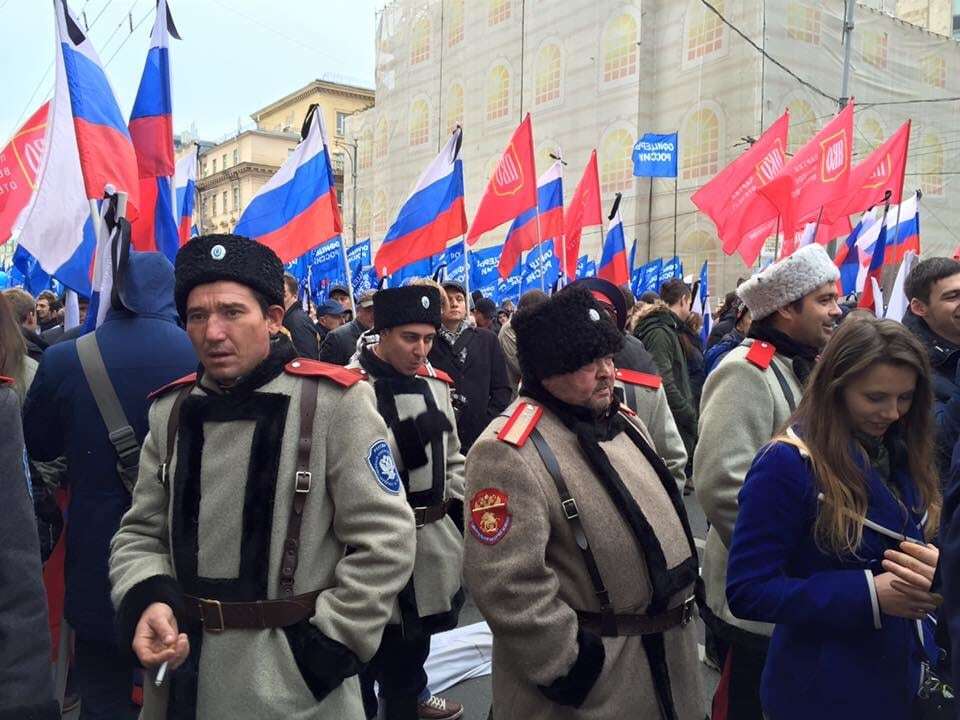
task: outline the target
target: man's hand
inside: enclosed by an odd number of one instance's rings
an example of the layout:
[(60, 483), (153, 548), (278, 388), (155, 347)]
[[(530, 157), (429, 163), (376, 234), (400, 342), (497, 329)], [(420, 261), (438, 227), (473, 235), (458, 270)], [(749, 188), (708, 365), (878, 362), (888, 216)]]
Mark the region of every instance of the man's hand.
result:
[(132, 649), (143, 666), (149, 669), (156, 668), (168, 661), (170, 670), (176, 669), (185, 661), (189, 654), (189, 641), (186, 634), (178, 632), (177, 622), (170, 606), (164, 603), (153, 603), (143, 612), (135, 630)]

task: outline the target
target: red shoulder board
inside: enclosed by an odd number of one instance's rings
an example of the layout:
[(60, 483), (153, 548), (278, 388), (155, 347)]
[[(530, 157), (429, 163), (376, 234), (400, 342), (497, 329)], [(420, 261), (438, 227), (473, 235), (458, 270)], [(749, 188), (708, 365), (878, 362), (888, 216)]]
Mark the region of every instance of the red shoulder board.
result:
[(662, 380), (660, 376), (631, 370), (619, 369), (616, 372), (617, 379), (629, 384), (636, 385), (653, 389), (659, 389), (662, 384)]
[(631, 408), (625, 404), (619, 404), (619, 411), (626, 415), (633, 417), (636, 417), (636, 412)]
[(776, 353), (776, 347), (769, 342), (755, 341), (750, 347), (745, 357), (747, 361), (764, 371), (768, 369)]
[(433, 378), (440, 380), (452, 386), (454, 385), (454, 381), (448, 374), (441, 370), (432, 367), (428, 368), (425, 366), (420, 366), (417, 371), (417, 376)]
[(0, 385), (6, 385), (13, 384), (15, 383), (14, 379), (9, 377), (0, 375)]
[(364, 379), (358, 371), (334, 364), (302, 358), (298, 358), (285, 365), (284, 369), (287, 373), (298, 376), (313, 377), (323, 377), (333, 381), (344, 387), (350, 387)]
[(152, 392), (147, 396), (148, 400), (153, 400), (176, 388), (195, 383), (197, 379), (197, 373), (192, 373), (167, 384)]
[(519, 448), (523, 446), (541, 418), (543, 411), (542, 407), (521, 401), (506, 423), (497, 434), (498, 439)]

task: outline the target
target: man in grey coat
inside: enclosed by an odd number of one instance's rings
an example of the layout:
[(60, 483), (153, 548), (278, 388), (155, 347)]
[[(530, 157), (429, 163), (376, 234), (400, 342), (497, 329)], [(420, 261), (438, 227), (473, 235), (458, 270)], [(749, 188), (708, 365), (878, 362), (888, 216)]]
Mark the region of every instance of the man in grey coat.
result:
[(726, 598), (727, 553), (737, 516), (739, 490), (758, 450), (780, 431), (799, 402), (805, 381), (821, 349), (827, 342), (840, 315), (836, 286), (838, 271), (821, 245), (808, 245), (740, 285), (737, 292), (754, 317), (747, 341), (730, 351), (708, 378), (703, 391), (698, 443), (693, 460), (696, 494), (710, 523), (703, 560), (703, 570), (710, 624), (717, 634), (720, 666), (724, 666), (727, 651), (733, 654), (725, 668), (727, 691), (717, 697), (728, 704), (724, 717), (748, 720), (762, 720), (758, 688), (772, 626), (738, 619), (729, 610)]
[(55, 699), (50, 660), (50, 641), (45, 594), (42, 584), (39, 541), (25, 471), (23, 438), (19, 403), (12, 379), (0, 377), (0, 501), (4, 508), (3, 521), (0, 525), (0, 655), (0, 720), (60, 720), (60, 708)]
[(398, 608), (384, 634), (384, 638), (368, 673), (379, 682), (385, 706), (385, 720), (455, 720), (463, 715), (462, 705), (429, 693), (423, 665), (429, 653), (431, 634), (455, 628), (464, 597), (461, 586), (464, 467), (451, 397), (452, 380), (444, 373), (429, 366), (427, 357), (441, 322), (441, 289), (423, 284), (380, 290), (374, 297), (374, 326), (379, 342), (363, 348), (355, 365), (375, 389), (378, 410), (389, 428), (390, 445), (417, 525), (416, 561), (413, 576), (398, 598)]
[(208, 235), (189, 241), (176, 256), (175, 301), (201, 363), (199, 376), (189, 376), (160, 391), (151, 409), (132, 504), (111, 544), (110, 575), (121, 635), (145, 669), (143, 720), (193, 718), (360, 720), (364, 717), (355, 673), (374, 655), (393, 608), (412, 571), (415, 551), (414, 519), (404, 493), (371, 388), (354, 371), (296, 357), (295, 350), (282, 334), (282, 263), (268, 247), (234, 235)]

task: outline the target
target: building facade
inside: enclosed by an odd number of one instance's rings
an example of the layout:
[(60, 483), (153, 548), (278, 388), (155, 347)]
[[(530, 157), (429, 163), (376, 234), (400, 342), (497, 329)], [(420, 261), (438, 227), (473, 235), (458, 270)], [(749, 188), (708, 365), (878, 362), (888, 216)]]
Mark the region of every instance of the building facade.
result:
[[(568, 203), (592, 148), (597, 148), (604, 208), (609, 208), (619, 191), (627, 241), (636, 243), (636, 262), (679, 252), (688, 273), (709, 259), (714, 293), (733, 288), (737, 279), (750, 273), (737, 256), (723, 256), (712, 223), (695, 209), (689, 198), (789, 108), (791, 152), (812, 137), (837, 110), (842, 62), (843, 0), (710, 0), (668, 0), (394, 0), (377, 17), (377, 106), (349, 118), (345, 130), (358, 144), (356, 235), (380, 242), (412, 186), (454, 126), (461, 123), (467, 212), (470, 219), (499, 156), (523, 114), (532, 113), (538, 174), (549, 167), (551, 152), (565, 158), (565, 198)], [(957, 102), (911, 102), (960, 96), (960, 45), (868, 7), (857, 5), (850, 93), (857, 101), (854, 162), (864, 157), (909, 118), (914, 120), (905, 190), (923, 189), (923, 254), (948, 254), (959, 242), (960, 208), (948, 201), (960, 137)], [(632, 177), (631, 149), (641, 133), (679, 131), (680, 165), (677, 181)], [(583, 235), (582, 252), (598, 258), (602, 229), (592, 228)], [(481, 238), (480, 247), (503, 242), (506, 226)], [(344, 197), (344, 219), (351, 218), (352, 192)]]
[(345, 157), (353, 151), (344, 140), (344, 130), (348, 116), (373, 106), (373, 90), (321, 80), (316, 80), (250, 115), (256, 127), (241, 131), (220, 142), (200, 146), (197, 184), (200, 200), (198, 204), (199, 226), (203, 232), (230, 232), (248, 203), (279, 168), (300, 141), (300, 132), (310, 105), (316, 103), (322, 112), (331, 148), (334, 177), (338, 197), (342, 198)]

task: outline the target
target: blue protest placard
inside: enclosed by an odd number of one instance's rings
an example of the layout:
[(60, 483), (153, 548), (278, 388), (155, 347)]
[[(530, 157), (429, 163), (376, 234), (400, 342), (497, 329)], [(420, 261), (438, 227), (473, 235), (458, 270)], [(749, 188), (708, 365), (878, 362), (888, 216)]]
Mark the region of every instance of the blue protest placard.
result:
[(588, 256), (585, 255), (578, 258), (576, 272), (576, 279), (595, 277), (597, 268), (594, 261), (590, 260)]
[(553, 250), (553, 240), (541, 244), (529, 253), (523, 270), (520, 291), (521, 295), (531, 289), (541, 289), (549, 292), (559, 276), (560, 271), (559, 262)]
[(350, 266), (351, 275), (358, 273), (364, 268), (372, 264), (371, 242), (369, 238), (347, 248), (347, 259)]
[(676, 178), (679, 152), (678, 145), (678, 134), (657, 134), (647, 133), (640, 138), (634, 146), (632, 155), (634, 167), (632, 175), (640, 177), (659, 177)]
[(475, 290), (496, 289), (499, 278), (498, 266), (503, 246), (500, 245), (469, 253), (470, 279), (470, 287), (471, 291)]
[(511, 300), (515, 305), (519, 302), (521, 281), (522, 279), (521, 274), (517, 273), (511, 275), (507, 278), (499, 281), (494, 299), (498, 306), (503, 304), (506, 300)]

